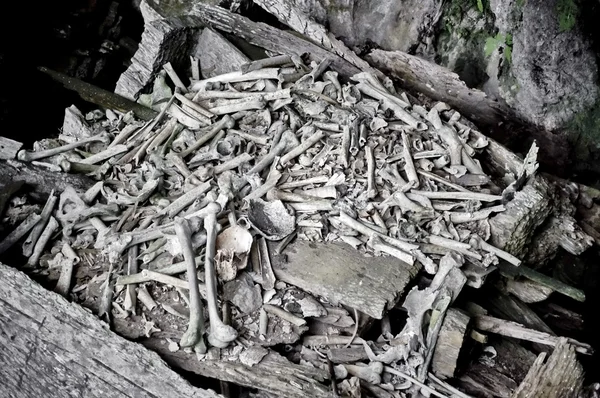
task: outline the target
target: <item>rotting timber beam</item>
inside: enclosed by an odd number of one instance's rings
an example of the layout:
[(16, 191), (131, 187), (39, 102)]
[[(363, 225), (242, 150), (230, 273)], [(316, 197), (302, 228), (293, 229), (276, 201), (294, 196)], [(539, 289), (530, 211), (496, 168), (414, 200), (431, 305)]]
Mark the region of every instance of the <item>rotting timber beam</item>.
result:
[(77, 192), (82, 193), (92, 186), (95, 181), (83, 175), (71, 174), (61, 172), (51, 171), (42, 167), (14, 160), (0, 161), (0, 188), (4, 188), (16, 182), (21, 181), (31, 188), (29, 192), (31, 197), (42, 202), (46, 200), (52, 190), (61, 192), (68, 186), (73, 187)]
[(221, 396), (212, 391), (194, 387), (168, 367), (166, 363), (156, 354), (136, 343), (130, 342), (110, 331), (104, 323), (80, 306), (69, 302), (58, 294), (46, 290), (28, 277), (24, 273), (0, 263), (0, 329), (0, 397), (27, 398), (34, 397), (57, 398), (77, 396), (93, 397), (127, 397), (216, 398)]
[(197, 18), (206, 25), (220, 31), (233, 34), (249, 43), (279, 54), (291, 54), (300, 56), (307, 53), (314, 60), (319, 62), (327, 58), (332, 60), (331, 68), (335, 70), (342, 76), (348, 78), (361, 70), (341, 57), (294, 34), (273, 27), (264, 23), (254, 22), (247, 18), (219, 7), (198, 3), (191, 12), (191, 16)]

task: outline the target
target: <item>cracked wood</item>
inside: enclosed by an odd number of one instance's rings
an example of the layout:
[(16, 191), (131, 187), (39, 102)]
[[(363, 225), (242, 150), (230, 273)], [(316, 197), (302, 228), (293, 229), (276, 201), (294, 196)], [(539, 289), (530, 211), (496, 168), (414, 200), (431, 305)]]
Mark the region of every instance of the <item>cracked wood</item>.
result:
[(214, 392), (194, 387), (168, 367), (159, 356), (136, 343), (130, 342), (112, 333), (104, 323), (78, 305), (70, 303), (60, 295), (47, 291), (18, 270), (0, 264), (0, 323), (0, 397), (27, 398), (34, 397), (57, 398), (78, 396), (91, 398), (98, 397), (173, 397), (216, 398), (221, 396)]

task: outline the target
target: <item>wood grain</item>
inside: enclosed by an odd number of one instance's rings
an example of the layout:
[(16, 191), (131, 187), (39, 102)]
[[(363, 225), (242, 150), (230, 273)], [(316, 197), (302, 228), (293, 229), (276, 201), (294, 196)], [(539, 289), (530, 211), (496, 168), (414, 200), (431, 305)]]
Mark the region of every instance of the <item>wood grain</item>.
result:
[(307, 242), (299, 240), (287, 246), (282, 256), (273, 256), (272, 260), (274, 273), (278, 279), (298, 287), (311, 293), (354, 308), (376, 319), (381, 319), (386, 309), (392, 308), (396, 304), (406, 287), (419, 271), (420, 265), (411, 266), (393, 257), (365, 257), (347, 244)]
[(46, 398), (79, 397), (94, 398), (147, 397), (216, 398), (220, 396), (214, 392), (193, 387), (181, 377), (170, 369), (158, 355), (111, 332), (106, 325), (81, 307), (68, 301), (58, 294), (46, 290), (19, 271), (0, 263), (0, 321), (0, 396), (14, 398), (42, 397)]

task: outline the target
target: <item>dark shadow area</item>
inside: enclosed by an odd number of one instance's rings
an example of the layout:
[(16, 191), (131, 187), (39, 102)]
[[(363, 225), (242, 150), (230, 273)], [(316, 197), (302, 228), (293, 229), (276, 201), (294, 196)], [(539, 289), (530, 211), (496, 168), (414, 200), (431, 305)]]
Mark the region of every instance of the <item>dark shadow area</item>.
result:
[(57, 135), (61, 127), (66, 107), (75, 104), (84, 112), (94, 108), (37, 70), (37, 66), (45, 66), (110, 90), (114, 89), (118, 77), (125, 69), (136, 48), (143, 29), (141, 17), (130, 1), (89, 0), (84, 2), (71, 0), (56, 3), (44, 1), (24, 2), (9, 2), (3, 8), (0, 26), (0, 74), (3, 78), (0, 93), (0, 134), (20, 141), (28, 145), (39, 139)]

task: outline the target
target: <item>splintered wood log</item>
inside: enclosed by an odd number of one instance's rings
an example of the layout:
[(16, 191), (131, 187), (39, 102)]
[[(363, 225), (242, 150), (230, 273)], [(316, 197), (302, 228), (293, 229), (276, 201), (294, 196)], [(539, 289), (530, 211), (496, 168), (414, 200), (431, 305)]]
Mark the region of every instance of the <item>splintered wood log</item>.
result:
[(351, 246), (344, 244), (297, 241), (287, 246), (282, 255), (272, 255), (273, 271), (278, 279), (307, 291), (315, 295), (326, 297), (334, 303), (340, 303), (356, 309), (376, 319), (381, 319), (386, 310), (395, 306), (407, 286), (420, 270), (420, 264), (410, 265), (392, 257), (361, 257)]
[(0, 160), (15, 159), (18, 151), (20, 150), (23, 144), (20, 142), (4, 137), (0, 136)]
[[(507, 321), (489, 316), (485, 315), (481, 315), (474, 318), (474, 327), (482, 331), (533, 342), (556, 347), (559, 342), (559, 337), (551, 335), (547, 333), (534, 330), (527, 328), (522, 325), (515, 322)], [(585, 343), (579, 342), (573, 339), (569, 339), (569, 343), (574, 345), (576, 351), (584, 354), (591, 355), (593, 351), (592, 347)]]
[[(573, 217), (575, 206), (559, 194), (557, 187), (551, 184), (545, 176), (537, 175), (522, 190), (517, 192), (512, 200), (507, 203), (505, 211), (497, 214), (490, 218), (490, 224), (492, 228), (492, 244), (524, 259), (529, 264), (535, 267), (540, 267), (555, 256), (560, 247), (574, 254), (578, 255), (591, 246), (592, 239), (577, 223)], [(486, 138), (489, 144), (482, 153), (482, 162), (495, 174), (501, 176), (508, 172), (517, 176), (524, 160), (493, 139), (486, 136), (472, 129), (471, 133), (478, 138)], [(562, 189), (569, 183), (565, 180), (557, 182)], [(581, 191), (586, 191), (583, 186)]]
[(552, 335), (556, 335), (545, 322), (526, 304), (517, 298), (510, 295), (504, 294), (495, 290), (482, 295), (484, 307), (492, 314), (497, 317), (519, 323), (529, 328)]
[(445, 102), (449, 105), (474, 122), (480, 122), (490, 125), (495, 125), (507, 119), (516, 117), (506, 104), (495, 100), (482, 91), (468, 88), (458, 75), (448, 69), (418, 57), (399, 51), (388, 51), (375, 49), (366, 56), (368, 62), (375, 67), (400, 80), (401, 84), (405, 89), (420, 92), (433, 99)]
[(182, 65), (188, 65), (190, 52), (195, 43), (194, 35), (202, 29), (202, 24), (195, 18), (182, 16), (178, 18), (158, 19), (146, 24), (141, 41), (128, 69), (121, 75), (116, 85), (115, 93), (135, 101), (139, 95), (153, 80), (155, 74), (161, 70), (164, 64), (171, 62), (176, 68)]
[(40, 67), (39, 70), (48, 75), (68, 89), (74, 91), (84, 100), (99, 106), (105, 109), (117, 110), (124, 113), (133, 111), (138, 118), (145, 120), (151, 120), (158, 114), (153, 110), (147, 107), (132, 101), (133, 97), (128, 97), (105, 90), (76, 78), (54, 71), (44, 67)]
[(235, 71), (240, 70), (241, 66), (251, 60), (226, 39), (222, 35), (210, 28), (205, 28), (199, 36), (198, 43), (192, 55), (199, 59), (202, 76), (204, 79)]
[(459, 366), (459, 357), (464, 343), (465, 337), (469, 330), (470, 317), (461, 310), (454, 308), (450, 308), (447, 312), (442, 325), (435, 348), (432, 363), (432, 372), (442, 379), (448, 378), (452, 378)]
[(544, 364), (546, 353), (541, 353), (535, 361), (530, 370), (525, 378), (513, 394), (512, 398), (546, 397), (551, 398), (563, 398), (578, 397), (582, 389), (584, 377), (583, 369), (576, 356), (575, 349), (566, 338), (560, 338), (552, 354)]
[(308, 396), (319, 398), (327, 398), (331, 396), (331, 389), (321, 383), (330, 378), (329, 371), (305, 366), (296, 365), (272, 351), (257, 364), (250, 367), (244, 365), (238, 361), (208, 360), (199, 361), (194, 357), (182, 351), (170, 352), (163, 339), (151, 338), (141, 343), (152, 350), (158, 352), (165, 361), (172, 366), (200, 375), (225, 381), (252, 388), (263, 390), (276, 396), (295, 398), (304, 398)]
[(44, 202), (53, 190), (57, 192), (61, 192), (70, 185), (79, 193), (83, 193), (93, 185), (94, 181), (83, 175), (78, 175), (52, 171), (27, 163), (15, 161), (0, 161), (0, 189), (6, 187), (16, 182), (21, 181), (29, 188), (28, 192), (31, 197), (37, 201)]
[(336, 38), (323, 27), (301, 11), (292, 1), (282, 0), (255, 0), (256, 3), (268, 12), (272, 14), (281, 22), (311, 40), (318, 45), (341, 57), (363, 71), (372, 73), (382, 80), (385, 76), (382, 72), (372, 67), (364, 60), (351, 50), (341, 41)]
[(572, 298), (577, 301), (584, 302), (586, 298), (584, 291), (573, 287), (565, 283), (546, 275), (527, 267), (523, 266), (516, 267), (509, 264), (504, 264), (500, 263), (498, 267), (502, 275), (508, 278), (514, 278), (521, 276), (539, 284), (542, 286), (550, 288), (556, 292)]
[(526, 261), (530, 264), (538, 264), (540, 267), (553, 258), (556, 252), (555, 247), (557, 242), (562, 249), (577, 257), (590, 247), (595, 240), (578, 225), (576, 220), (572, 216), (560, 215), (549, 217), (543, 229), (537, 232), (533, 238), (531, 244), (532, 249), (528, 253)]
[(347, 78), (361, 71), (360, 69), (338, 55), (334, 54), (319, 46), (288, 32), (275, 28), (263, 23), (254, 22), (249, 19), (219, 7), (204, 4), (197, 2), (190, 15), (198, 18), (205, 24), (219, 31), (230, 33), (255, 45), (278, 54), (291, 54), (299, 56), (309, 54), (310, 58), (318, 63), (329, 58), (332, 62), (331, 67), (343, 76)]
[[(528, 249), (536, 229), (543, 224), (550, 214), (552, 210), (551, 196), (547, 185), (540, 181), (539, 183), (526, 185), (522, 190), (515, 193), (514, 198), (505, 205), (506, 211), (497, 214), (489, 220), (492, 234), (491, 241), (492, 245), (503, 249), (520, 258), (524, 257)], [(558, 246), (558, 242), (555, 242), (555, 246)]]
[(0, 396), (15, 398), (45, 397), (54, 398), (71, 396), (75, 392), (82, 397), (196, 397), (200, 398), (219, 397), (215, 392), (194, 387), (173, 371), (154, 353), (113, 333), (97, 318), (76, 304), (70, 303), (60, 295), (44, 289), (21, 272), (0, 263), (0, 321)]

